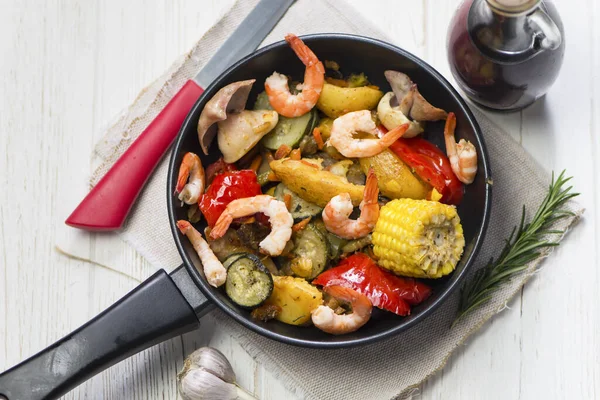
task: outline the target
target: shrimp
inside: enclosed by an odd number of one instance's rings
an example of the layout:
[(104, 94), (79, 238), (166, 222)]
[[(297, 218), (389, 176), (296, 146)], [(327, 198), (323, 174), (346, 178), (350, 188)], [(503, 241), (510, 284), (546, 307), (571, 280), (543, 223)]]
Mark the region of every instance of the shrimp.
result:
[(220, 216), (210, 234), (211, 238), (217, 239), (223, 236), (229, 227), (233, 219), (253, 215), (256, 213), (264, 213), (269, 217), (269, 221), (271, 225), (271, 233), (263, 240), (259, 244), (260, 249), (265, 253), (272, 256), (276, 256), (281, 254), (285, 247), (286, 243), (290, 240), (292, 232), (293, 219), (284, 202), (280, 201), (269, 195), (255, 195), (257, 196), (247, 198), (237, 199), (228, 204)]
[(463, 139), (456, 143), (454, 134), (456, 125), (456, 118), (453, 112), (448, 114), (444, 130), (444, 135), (447, 155), (450, 161), (451, 167), (454, 173), (459, 180), (466, 184), (472, 183), (477, 172), (477, 153), (474, 145), (470, 142)]
[(365, 295), (347, 287), (339, 286), (328, 286), (323, 288), (323, 291), (337, 299), (351, 304), (352, 310), (352, 314), (337, 315), (332, 308), (322, 305), (312, 311), (312, 323), (319, 329), (331, 334), (344, 334), (356, 331), (366, 323), (370, 319), (372, 308), (372, 303)]
[(377, 136), (377, 128), (371, 117), (371, 112), (367, 110), (362, 110), (348, 113), (335, 119), (332, 126), (330, 138), (328, 143), (337, 149), (344, 156), (350, 158), (355, 158), (370, 157), (378, 154), (387, 148), (405, 133), (409, 129), (409, 124), (403, 124), (389, 131), (381, 139), (359, 139), (353, 138), (353, 134), (360, 132), (368, 133)]
[(265, 80), (265, 88), (271, 105), (276, 112), (288, 118), (301, 116), (309, 112), (316, 104), (324, 84), (324, 78), (325, 70), (323, 65), (312, 51), (305, 45), (303, 41), (293, 34), (287, 34), (285, 39), (296, 54), (306, 67), (301, 93), (296, 95), (292, 95), (289, 90), (287, 77), (285, 75), (275, 72)]
[(180, 166), (176, 189), (176, 193), (179, 193), (178, 198), (186, 204), (191, 205), (197, 203), (199, 198), (203, 194), (205, 187), (205, 173), (200, 158), (195, 153), (187, 152), (184, 156)]
[(328, 231), (337, 235), (345, 239), (357, 239), (368, 235), (373, 229), (379, 217), (379, 212), (378, 197), (379, 191), (377, 178), (372, 168), (370, 168), (368, 174), (362, 200), (359, 207), (361, 211), (359, 218), (355, 220), (348, 219), (353, 210), (352, 202), (349, 193), (343, 193), (332, 198), (327, 204), (322, 213), (323, 222)]
[(218, 259), (200, 233), (186, 220), (177, 220), (177, 226), (181, 233), (188, 237), (199, 257), (202, 263), (205, 276), (209, 284), (214, 287), (218, 287), (225, 283), (227, 275), (226, 269)]

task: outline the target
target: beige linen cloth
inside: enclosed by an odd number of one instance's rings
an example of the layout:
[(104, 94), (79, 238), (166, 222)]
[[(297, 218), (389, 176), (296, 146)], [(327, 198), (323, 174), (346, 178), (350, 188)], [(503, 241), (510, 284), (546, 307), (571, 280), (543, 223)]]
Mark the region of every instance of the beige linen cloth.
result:
[[(300, 397), (310, 399), (384, 399), (409, 397), (416, 386), (441, 368), (454, 350), (513, 297), (535, 270), (539, 260), (529, 266), (528, 273), (515, 278), (495, 293), (492, 300), (450, 330), (450, 325), (456, 314), (458, 291), (431, 316), (415, 327), (393, 338), (363, 347), (338, 350), (312, 350), (285, 345), (262, 337), (244, 328), (217, 309), (205, 317), (220, 327), (219, 331), (233, 335), (250, 354)], [(490, 225), (475, 267), (483, 266), (490, 257), (497, 255), (514, 224), (518, 223), (523, 203), (532, 214), (545, 195), (551, 177), (519, 145), (478, 111), (474, 111), (483, 131), (491, 160), (493, 183), (493, 201)], [(197, 72), (254, 6), (258, 0), (239, 0), (209, 32), (183, 57), (139, 95), (135, 102), (123, 113), (97, 146), (96, 153), (103, 161), (92, 177), (91, 184), (95, 184), (187, 80)], [(120, 235), (156, 268), (174, 267), (182, 263), (169, 230), (165, 191), (168, 157), (164, 157), (148, 182)], [(282, 39), (286, 33), (306, 34), (321, 32), (321, 27), (327, 27), (328, 31), (360, 34), (385, 40), (384, 35), (372, 27), (344, 3), (334, 0), (298, 0), (266, 39), (263, 45)], [(577, 203), (571, 201), (567, 207), (577, 216), (561, 221), (555, 229), (568, 229), (583, 211)]]

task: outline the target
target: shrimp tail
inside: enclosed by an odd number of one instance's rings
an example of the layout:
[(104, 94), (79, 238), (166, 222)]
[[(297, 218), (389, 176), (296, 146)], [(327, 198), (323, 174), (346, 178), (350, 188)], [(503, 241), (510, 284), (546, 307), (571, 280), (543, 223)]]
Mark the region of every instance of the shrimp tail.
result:
[(232, 215), (226, 212), (223, 212), (217, 221), (210, 233), (210, 237), (213, 239), (217, 239), (222, 237), (225, 234), (233, 220)]
[(385, 148), (390, 146), (397, 140), (403, 136), (410, 127), (410, 123), (405, 123), (391, 130), (384, 135), (380, 140), (381, 145)]
[(185, 235), (192, 226), (191, 225), (189, 221), (183, 220), (178, 220), (176, 224), (181, 233)]
[(454, 140), (454, 134), (456, 126), (456, 117), (454, 113), (450, 112), (447, 117), (444, 129), (444, 136), (447, 137), (452, 137)]
[(453, 172), (460, 181), (466, 184), (472, 183), (475, 177), (477, 170), (477, 153), (474, 145), (462, 138), (457, 144), (455, 138), (456, 118), (454, 113), (449, 112), (444, 129), (444, 136), (446, 148), (446, 152), (450, 162)]
[(363, 194), (363, 199), (361, 203), (361, 210), (364, 204), (365, 205), (373, 204), (377, 203), (379, 194), (378, 180), (373, 168), (371, 167), (368, 172), (365, 188)]
[(456, 119), (454, 113), (450, 112), (447, 117), (446, 122), (444, 128), (444, 136), (446, 148), (446, 153), (450, 159), (457, 156), (457, 152), (455, 138), (454, 134), (456, 125)]
[(307, 45), (299, 38), (295, 35), (290, 33), (285, 36), (285, 39), (295, 53), (305, 66), (309, 67), (314, 65), (320, 63), (317, 57)]
[(190, 174), (190, 167), (184, 162), (182, 162), (179, 172), (178, 177), (176, 188), (176, 193), (180, 193), (182, 191), (186, 184)]

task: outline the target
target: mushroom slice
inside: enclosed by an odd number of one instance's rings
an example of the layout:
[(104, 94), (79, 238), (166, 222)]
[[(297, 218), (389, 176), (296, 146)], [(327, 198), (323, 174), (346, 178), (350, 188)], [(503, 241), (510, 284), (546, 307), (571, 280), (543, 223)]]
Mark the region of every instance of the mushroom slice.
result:
[(250, 111), (252, 110), (244, 110), (235, 114), (231, 114), (224, 120), (218, 122), (218, 145), (221, 152), (226, 163), (233, 163), (237, 161), (252, 149), (257, 144), (260, 139), (274, 128), (278, 121), (278, 115), (276, 111), (266, 110)]
[(446, 111), (431, 105), (419, 92), (416, 84), (414, 84), (406, 74), (396, 71), (389, 70), (384, 73), (400, 105), (400, 110), (407, 116), (418, 121), (433, 121), (442, 119), (446, 119), (447, 115)]
[(244, 110), (249, 94), (255, 79), (240, 81), (232, 83), (220, 89), (206, 104), (200, 116), (197, 129), (199, 141), (204, 154), (207, 155), (209, 147), (217, 132), (217, 127), (213, 125), (220, 121), (227, 120), (228, 114), (239, 112)]
[(401, 110), (401, 107), (392, 107), (391, 101), (394, 97), (394, 92), (388, 92), (383, 96), (378, 105), (377, 110), (377, 116), (381, 123), (389, 130), (391, 130), (405, 123), (409, 123), (409, 129), (404, 133), (403, 138), (409, 138), (414, 137), (423, 131), (422, 124), (417, 121), (410, 121)]

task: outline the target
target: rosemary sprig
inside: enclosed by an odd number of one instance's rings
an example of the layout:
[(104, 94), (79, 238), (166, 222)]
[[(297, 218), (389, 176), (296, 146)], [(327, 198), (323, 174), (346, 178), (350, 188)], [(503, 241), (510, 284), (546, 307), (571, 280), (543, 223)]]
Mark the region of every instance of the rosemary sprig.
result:
[(514, 276), (524, 271), (529, 263), (542, 255), (542, 249), (559, 245), (558, 241), (548, 240), (548, 235), (562, 235), (563, 231), (550, 229), (550, 225), (566, 217), (574, 214), (561, 208), (568, 200), (580, 194), (571, 192), (572, 187), (562, 188), (572, 177), (564, 178), (564, 170), (555, 181), (554, 174), (547, 194), (534, 216), (529, 223), (525, 224), (526, 212), (524, 205), (520, 225), (514, 228), (503, 249), (496, 260), (492, 258), (485, 267), (477, 271), (472, 279), (462, 286), (458, 314), (452, 326), (475, 309), (490, 300), (494, 291)]

